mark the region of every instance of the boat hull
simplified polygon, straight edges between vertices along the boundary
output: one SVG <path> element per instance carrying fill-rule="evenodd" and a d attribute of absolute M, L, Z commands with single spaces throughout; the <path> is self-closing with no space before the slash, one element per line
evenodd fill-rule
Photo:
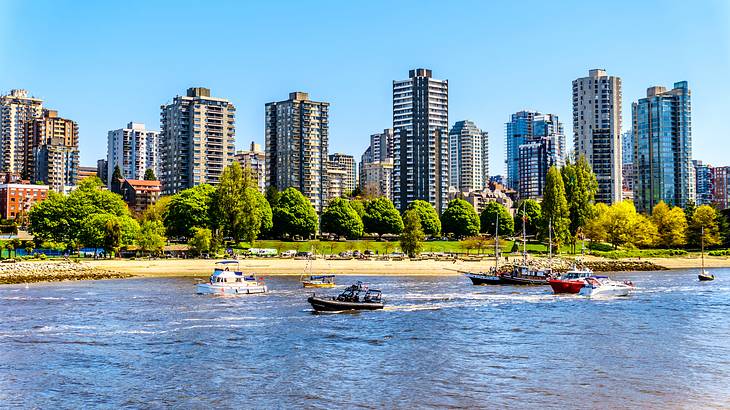
<path fill-rule="evenodd" d="M 699 281 L 711 281 L 715 279 L 714 275 L 700 274 L 698 276 Z"/>
<path fill-rule="evenodd" d="M 583 280 L 570 280 L 552 279 L 548 281 L 555 294 L 578 294 L 585 283 Z"/>
<path fill-rule="evenodd" d="M 628 296 L 634 288 L 628 287 L 600 286 L 601 287 L 584 286 L 579 293 L 580 296 L 591 297 L 623 297 Z"/>
<path fill-rule="evenodd" d="M 308 301 L 312 306 L 315 311 L 322 312 L 336 312 L 343 311 L 366 310 L 376 310 L 383 309 L 384 305 L 381 301 L 380 303 L 352 302 L 339 301 L 332 299 L 321 298 L 314 296 L 309 296 Z"/>
<path fill-rule="evenodd" d="M 501 284 L 514 285 L 548 285 L 548 277 L 540 278 L 535 278 L 516 276 L 511 275 L 507 274 L 501 276 Z"/>
<path fill-rule="evenodd" d="M 269 290 L 266 285 L 229 286 L 223 286 L 207 283 L 196 284 L 196 293 L 204 295 L 213 295 L 232 296 L 265 293 Z"/>
<path fill-rule="evenodd" d="M 500 276 L 469 273 L 467 273 L 464 275 L 471 280 L 473 285 L 498 285 L 502 283 Z"/>
<path fill-rule="evenodd" d="M 334 283 L 318 283 L 306 282 L 302 282 L 303 287 L 306 288 L 333 288 L 337 285 Z"/>

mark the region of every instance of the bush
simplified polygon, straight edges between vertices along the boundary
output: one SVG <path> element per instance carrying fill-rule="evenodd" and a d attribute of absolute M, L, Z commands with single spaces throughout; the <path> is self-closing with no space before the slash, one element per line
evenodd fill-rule
<path fill-rule="evenodd" d="M 688 254 L 687 251 L 679 249 L 649 249 L 645 250 L 633 249 L 626 249 L 628 250 L 602 251 L 594 251 L 590 253 L 594 255 L 610 259 L 650 257 L 659 258 L 665 257 L 684 256 Z"/>
<path fill-rule="evenodd" d="M 730 249 L 722 249 L 720 250 L 714 250 L 707 253 L 711 256 L 730 256 Z"/>

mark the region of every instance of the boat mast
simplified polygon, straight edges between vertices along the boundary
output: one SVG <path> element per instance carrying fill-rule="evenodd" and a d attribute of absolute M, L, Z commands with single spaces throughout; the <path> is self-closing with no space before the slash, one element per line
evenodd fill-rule
<path fill-rule="evenodd" d="M 523 249 L 523 265 L 526 266 L 527 264 L 527 260 L 526 239 L 526 201 L 523 201 L 523 208 L 522 223 Z"/>
<path fill-rule="evenodd" d="M 499 227 L 499 212 L 497 212 L 496 222 L 495 227 L 495 273 L 498 272 L 499 266 L 499 237 L 498 233 Z"/>
<path fill-rule="evenodd" d="M 705 227 L 701 227 L 701 264 L 702 268 L 701 273 L 704 273 L 704 228 Z"/>
<path fill-rule="evenodd" d="M 549 244 L 548 248 L 549 254 L 549 261 L 551 261 L 552 255 L 552 229 L 551 225 L 552 219 L 550 219 L 549 222 Z"/>

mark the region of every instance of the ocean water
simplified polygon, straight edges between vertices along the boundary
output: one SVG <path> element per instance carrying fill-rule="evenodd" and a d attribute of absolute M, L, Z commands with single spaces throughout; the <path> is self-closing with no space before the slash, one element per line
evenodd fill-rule
<path fill-rule="evenodd" d="M 305 300 L 312 292 L 301 288 L 296 277 L 267 277 L 271 293 L 234 298 L 195 295 L 191 278 L 137 279 L 0 286 L 0 408 L 24 408 L 506 408 L 730 408 L 730 270 L 716 269 L 717 281 L 698 283 L 695 271 L 644 272 L 614 275 L 618 279 L 632 279 L 640 288 L 629 298 L 590 300 L 574 296 L 553 296 L 548 287 L 472 286 L 465 277 L 337 277 L 342 285 L 361 279 L 382 290 L 387 305 L 384 311 L 315 315 Z M 333 295 L 338 289 L 323 289 L 316 292 Z"/>

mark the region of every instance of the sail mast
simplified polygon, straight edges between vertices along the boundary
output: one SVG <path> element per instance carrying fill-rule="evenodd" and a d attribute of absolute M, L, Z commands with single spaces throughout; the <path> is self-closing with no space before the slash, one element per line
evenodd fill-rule
<path fill-rule="evenodd" d="M 526 201 L 523 201 L 522 229 L 523 243 L 523 265 L 527 266 L 527 260 L 526 239 Z"/>
<path fill-rule="evenodd" d="M 497 212 L 496 222 L 495 227 L 495 272 L 497 272 L 499 268 L 499 237 L 498 233 L 499 227 L 499 212 Z"/>
<path fill-rule="evenodd" d="M 549 251 L 549 261 L 551 261 L 552 255 L 552 229 L 551 225 L 552 219 L 550 219 L 549 222 L 549 247 L 548 245 Z"/>
<path fill-rule="evenodd" d="M 701 261 L 702 269 L 701 273 L 704 273 L 704 227 L 701 227 Z"/>

